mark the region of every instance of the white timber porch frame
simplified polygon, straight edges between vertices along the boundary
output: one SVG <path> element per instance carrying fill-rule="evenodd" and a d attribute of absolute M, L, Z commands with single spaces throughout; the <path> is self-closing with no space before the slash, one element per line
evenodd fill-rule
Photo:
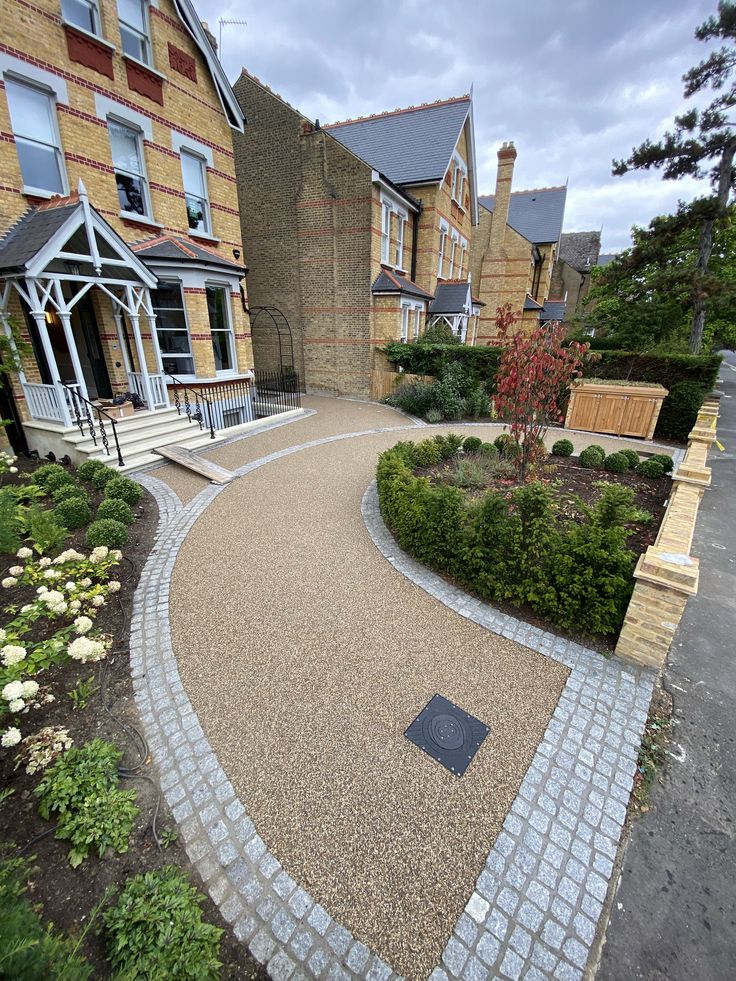
<path fill-rule="evenodd" d="M 30 383 L 21 368 L 18 374 L 31 418 L 60 423 L 66 427 L 79 422 L 80 406 L 75 394 L 90 401 L 71 324 L 72 309 L 93 287 L 102 290 L 112 302 L 119 343 L 131 388 L 151 410 L 169 406 L 150 290 L 157 285 L 157 278 L 135 255 L 106 222 L 91 207 L 81 180 L 78 191 L 79 203 L 69 218 L 27 263 L 25 270 L 6 275 L 0 294 L 0 322 L 18 362 L 20 361 L 10 325 L 10 297 L 12 288 L 25 300 L 35 324 L 51 377 L 51 384 Z M 74 385 L 63 385 L 49 335 L 46 313 L 49 308 L 57 313 L 65 336 L 75 376 Z M 140 328 L 141 316 L 145 317 L 150 331 L 157 369 L 153 374 L 148 371 Z M 124 333 L 123 314 L 128 315 L 140 371 L 135 373 L 129 359 Z M 66 251 L 64 247 L 72 235 L 84 226 L 88 245 L 88 253 Z M 115 257 L 101 256 L 97 235 L 115 252 Z M 80 269 L 81 265 L 92 266 L 95 275 L 84 275 Z M 62 287 L 72 284 L 73 295 L 67 298 Z M 128 275 L 115 273 L 123 267 Z M 67 271 L 57 269 L 61 262 Z"/>

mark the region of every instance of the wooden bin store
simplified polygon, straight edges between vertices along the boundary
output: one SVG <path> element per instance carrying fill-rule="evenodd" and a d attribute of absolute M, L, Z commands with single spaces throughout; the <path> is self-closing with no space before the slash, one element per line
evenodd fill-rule
<path fill-rule="evenodd" d="M 669 391 L 662 386 L 653 384 L 614 383 L 582 380 L 573 383 L 565 423 L 565 428 L 604 434 L 638 437 L 650 440 L 653 436 L 662 403 Z"/>

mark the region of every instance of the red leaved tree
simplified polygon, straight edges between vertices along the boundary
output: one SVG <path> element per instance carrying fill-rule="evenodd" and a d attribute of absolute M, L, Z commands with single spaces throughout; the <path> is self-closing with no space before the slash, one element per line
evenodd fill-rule
<path fill-rule="evenodd" d="M 560 324 L 540 325 L 530 332 L 519 330 L 508 336 L 522 316 L 513 312 L 510 303 L 497 309 L 496 323 L 501 344 L 505 345 L 496 378 L 495 404 L 502 419 L 509 424 L 511 435 L 518 447 L 517 458 L 519 479 L 524 480 L 541 453 L 542 441 L 550 423 L 563 421 L 561 403 L 573 379 L 581 374 L 582 363 L 590 345 L 575 342 L 563 347 L 565 332 Z"/>

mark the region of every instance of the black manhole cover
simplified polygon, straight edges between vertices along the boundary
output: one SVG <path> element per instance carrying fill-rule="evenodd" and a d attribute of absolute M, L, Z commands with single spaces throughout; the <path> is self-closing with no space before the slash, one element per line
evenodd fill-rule
<path fill-rule="evenodd" d="M 457 776 L 462 776 L 488 734 L 489 730 L 486 725 L 440 695 L 436 693 L 416 718 L 405 731 L 405 736 L 418 747 Z"/>

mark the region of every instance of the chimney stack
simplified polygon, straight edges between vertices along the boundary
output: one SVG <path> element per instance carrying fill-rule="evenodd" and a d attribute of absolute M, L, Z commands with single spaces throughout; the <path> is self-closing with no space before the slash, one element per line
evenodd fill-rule
<path fill-rule="evenodd" d="M 513 142 L 504 142 L 498 152 L 498 163 L 491 236 L 491 250 L 494 255 L 500 256 L 504 244 L 506 224 L 508 220 L 514 165 L 517 153 Z"/>

